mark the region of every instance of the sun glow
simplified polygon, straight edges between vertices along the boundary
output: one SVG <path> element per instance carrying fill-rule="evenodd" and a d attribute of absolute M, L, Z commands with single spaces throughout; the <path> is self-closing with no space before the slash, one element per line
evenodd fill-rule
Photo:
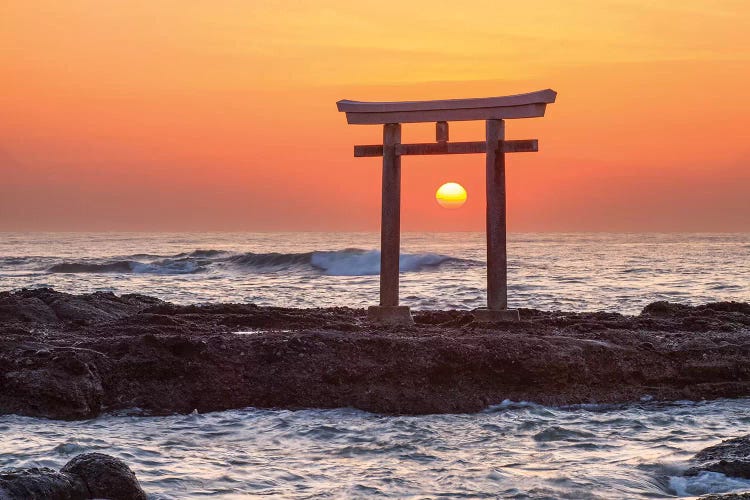
<path fill-rule="evenodd" d="M 444 208 L 453 209 L 461 208 L 467 200 L 467 193 L 464 187 L 457 183 L 453 182 L 448 182 L 439 187 L 435 195 L 437 203 Z"/>

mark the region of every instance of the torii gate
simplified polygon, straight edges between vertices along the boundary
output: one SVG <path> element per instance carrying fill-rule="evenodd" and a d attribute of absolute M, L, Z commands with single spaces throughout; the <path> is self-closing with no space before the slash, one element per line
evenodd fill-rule
<path fill-rule="evenodd" d="M 505 178 L 505 153 L 538 151 L 538 140 L 505 140 L 505 119 L 544 117 L 546 105 L 555 102 L 556 92 L 550 89 L 530 93 L 499 97 L 406 102 L 365 102 L 342 100 L 337 102 L 338 111 L 345 112 L 348 124 L 383 124 L 383 145 L 354 145 L 354 157 L 383 156 L 380 291 L 380 305 L 368 308 L 368 316 L 371 321 L 383 323 L 409 324 L 413 322 L 408 306 L 399 306 L 400 203 L 401 179 L 401 156 L 414 155 L 486 153 L 486 204 L 487 266 L 487 308 L 473 311 L 477 321 L 519 320 L 519 311 L 507 309 L 506 197 Z M 448 142 L 448 121 L 486 120 L 486 140 L 473 142 Z M 401 144 L 401 123 L 413 123 L 436 122 L 436 143 Z"/>

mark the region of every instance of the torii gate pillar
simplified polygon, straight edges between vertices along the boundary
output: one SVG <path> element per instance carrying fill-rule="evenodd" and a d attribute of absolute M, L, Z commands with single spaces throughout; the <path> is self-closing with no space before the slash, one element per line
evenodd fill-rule
<path fill-rule="evenodd" d="M 503 120 L 492 119 L 486 121 L 486 228 L 487 250 L 487 309 L 480 309 L 474 312 L 477 319 L 486 321 L 501 320 L 519 320 L 518 310 L 507 310 L 507 237 L 505 159 L 503 144 L 505 137 L 505 125 Z"/>
<path fill-rule="evenodd" d="M 399 305 L 399 268 L 400 246 L 400 212 L 401 172 L 401 157 L 395 153 L 396 145 L 401 143 L 401 124 L 384 124 L 383 137 L 382 201 L 381 212 L 381 256 L 380 279 L 380 308 L 392 308 Z M 394 311 L 384 311 L 383 314 L 401 316 L 409 313 L 408 308 Z"/>
<path fill-rule="evenodd" d="M 383 156 L 382 182 L 380 304 L 368 308 L 368 317 L 373 322 L 391 324 L 414 324 L 409 308 L 399 304 L 400 208 L 401 174 L 401 155 L 486 153 L 486 201 L 487 271 L 487 308 L 474 310 L 475 319 L 480 322 L 519 321 L 519 311 L 507 309 L 507 282 L 505 154 L 516 152 L 536 152 L 539 144 L 536 140 L 505 141 L 505 118 L 527 118 L 544 116 L 546 105 L 555 101 L 556 92 L 549 89 L 532 93 L 491 98 L 387 103 L 344 101 L 337 102 L 339 111 L 345 111 L 349 124 L 383 124 L 383 145 L 354 146 L 354 157 Z M 486 139 L 480 142 L 448 142 L 448 121 L 473 120 L 486 119 Z M 401 144 L 401 123 L 425 122 L 436 121 L 436 143 Z"/>

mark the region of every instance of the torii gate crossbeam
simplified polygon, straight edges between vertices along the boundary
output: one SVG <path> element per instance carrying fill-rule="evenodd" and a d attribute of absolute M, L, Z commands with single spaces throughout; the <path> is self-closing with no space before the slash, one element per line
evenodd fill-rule
<path fill-rule="evenodd" d="M 506 192 L 505 187 L 505 154 L 516 152 L 535 152 L 539 149 L 537 140 L 505 141 L 505 119 L 544 117 L 546 105 L 555 101 L 557 92 L 548 89 L 525 94 L 488 98 L 401 102 L 363 102 L 343 100 L 337 103 L 338 110 L 345 113 L 349 124 L 383 124 L 383 145 L 360 145 L 354 147 L 354 157 L 383 156 L 382 180 L 380 305 L 368 308 L 368 316 L 372 321 L 384 323 L 409 324 L 413 321 L 408 307 L 399 305 L 400 203 L 401 179 L 401 156 L 418 155 L 486 153 L 486 174 L 487 288 L 487 308 L 473 311 L 477 321 L 519 320 L 518 310 L 507 310 Z M 486 141 L 468 142 L 448 142 L 448 121 L 486 120 Z M 436 143 L 401 144 L 401 123 L 432 122 L 436 122 Z"/>

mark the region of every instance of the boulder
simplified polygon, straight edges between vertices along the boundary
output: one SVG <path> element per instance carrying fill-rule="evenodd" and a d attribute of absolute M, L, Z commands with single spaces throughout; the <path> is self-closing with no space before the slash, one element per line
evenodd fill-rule
<path fill-rule="evenodd" d="M 81 478 L 58 472 L 48 468 L 31 468 L 29 469 L 13 469 L 0 472 L 0 500 L 42 500 L 81 500 L 91 498 L 85 485 Z"/>
<path fill-rule="evenodd" d="M 146 500 L 146 495 L 140 486 L 135 475 L 122 460 L 100 453 L 89 453 L 76 456 L 58 472 L 48 468 L 13 469 L 0 472 L 0 500 L 84 500 L 105 498 L 111 500 Z"/>
<path fill-rule="evenodd" d="M 134 473 L 123 461 L 105 454 L 97 453 L 88 453 L 76 456 L 62 468 L 60 472 L 81 478 L 87 487 L 92 498 L 107 498 L 111 500 L 145 500 L 146 496 L 140 486 Z"/>

